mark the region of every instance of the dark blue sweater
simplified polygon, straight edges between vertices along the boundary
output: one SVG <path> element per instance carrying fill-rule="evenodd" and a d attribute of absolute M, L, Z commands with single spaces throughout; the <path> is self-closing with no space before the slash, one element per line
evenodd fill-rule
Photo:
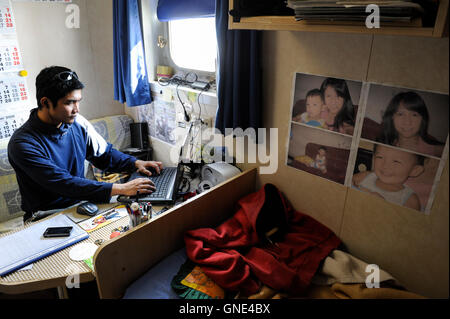
<path fill-rule="evenodd" d="M 85 160 L 90 161 L 95 167 L 112 172 L 118 172 L 129 171 L 134 168 L 136 158 L 117 151 L 98 134 L 90 123 L 79 114 L 72 125 L 62 124 L 60 128 L 42 122 L 37 115 L 37 108 L 31 111 L 30 119 L 21 127 L 15 131 L 8 144 L 8 159 L 15 171 L 22 199 L 22 210 L 28 214 L 41 210 L 64 208 L 74 204 L 81 200 L 89 200 L 97 202 L 109 202 L 111 195 L 112 184 L 90 180 L 84 177 Z"/>

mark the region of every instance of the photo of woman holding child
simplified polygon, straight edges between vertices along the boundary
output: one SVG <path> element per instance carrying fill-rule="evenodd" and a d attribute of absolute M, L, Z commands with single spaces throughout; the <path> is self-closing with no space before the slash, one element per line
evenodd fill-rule
<path fill-rule="evenodd" d="M 419 153 L 436 157 L 441 157 L 444 149 L 448 133 L 448 95 L 444 95 L 427 92 L 419 92 L 411 90 L 371 85 L 370 92 L 361 137 L 367 139 L 413 151 Z"/>
<path fill-rule="evenodd" d="M 348 135 L 353 135 L 355 124 L 357 108 L 353 103 L 349 87 L 349 82 L 353 91 L 353 95 L 358 102 L 361 88 L 361 83 L 342 79 L 301 74 L 297 74 L 293 113 L 292 118 L 293 121 L 316 127 L 322 128 Z"/>

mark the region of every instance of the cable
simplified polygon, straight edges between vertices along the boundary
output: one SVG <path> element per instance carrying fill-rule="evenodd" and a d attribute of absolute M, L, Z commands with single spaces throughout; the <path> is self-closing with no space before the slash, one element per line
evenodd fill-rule
<path fill-rule="evenodd" d="M 179 83 L 176 87 L 176 91 L 178 99 L 182 106 L 184 111 L 185 120 L 186 122 L 190 122 L 190 117 L 187 113 L 186 108 L 183 102 L 180 97 L 178 88 L 180 84 Z"/>
<path fill-rule="evenodd" d="M 179 91 L 179 87 L 180 85 L 192 87 L 192 84 L 198 80 L 198 75 L 193 72 L 189 72 L 183 77 L 175 75 L 170 78 L 159 78 L 157 83 L 163 86 L 167 86 L 171 84 L 176 85 L 176 91 L 178 99 L 183 108 L 184 112 L 184 117 L 186 122 L 190 122 L 191 119 L 186 109 L 186 107 L 180 96 Z M 199 107 L 199 117 L 203 125 L 201 117 L 202 113 L 202 108 L 200 102 L 200 95 L 204 92 L 208 90 L 209 86 L 214 84 L 216 80 L 211 80 L 208 84 L 207 88 L 202 89 L 200 93 L 198 94 L 197 99 L 197 103 Z M 189 79 L 190 76 L 194 78 Z"/>

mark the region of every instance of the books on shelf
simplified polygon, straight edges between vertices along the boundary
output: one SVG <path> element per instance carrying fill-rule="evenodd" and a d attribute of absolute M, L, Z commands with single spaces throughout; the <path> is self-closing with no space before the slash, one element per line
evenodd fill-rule
<path fill-rule="evenodd" d="M 407 0 L 360 0 L 356 1 L 348 0 L 288 0 L 288 7 L 294 9 L 295 13 L 295 17 L 297 21 L 304 20 L 346 21 L 365 21 L 371 11 L 366 12 L 366 7 L 371 4 L 379 6 L 380 22 L 409 22 L 418 17 L 423 13 L 423 8 L 417 3 Z"/>

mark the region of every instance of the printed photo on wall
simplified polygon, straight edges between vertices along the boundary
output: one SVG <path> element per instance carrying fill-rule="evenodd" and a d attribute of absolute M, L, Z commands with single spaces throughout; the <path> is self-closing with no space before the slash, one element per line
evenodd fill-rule
<path fill-rule="evenodd" d="M 437 159 L 388 145 L 362 141 L 359 146 L 352 179 L 352 188 L 369 193 L 373 195 L 395 204 L 424 212 L 428 212 L 432 202 L 432 191 L 440 163 Z"/>
<path fill-rule="evenodd" d="M 297 73 L 294 78 L 292 112 L 287 161 L 287 165 L 298 169 L 373 195 L 392 203 L 428 214 L 431 211 L 435 192 L 448 156 L 449 130 L 449 95 L 445 94 L 316 75 Z"/>
<path fill-rule="evenodd" d="M 443 154 L 449 131 L 449 96 L 442 94 L 374 84 L 370 84 L 363 124 L 361 138 L 398 147 L 425 155 L 441 158 Z"/>
<path fill-rule="evenodd" d="M 337 132 L 348 135 L 353 135 L 361 92 L 362 82 L 348 80 L 307 74 L 297 73 L 295 77 L 294 93 L 292 115 L 292 121 L 312 126 Z"/>
<path fill-rule="evenodd" d="M 335 134 L 314 128 L 298 123 L 293 122 L 291 125 L 291 135 L 289 145 L 288 158 L 287 165 L 301 170 L 333 181 L 341 184 L 345 183 L 347 169 L 352 139 L 351 137 L 340 134 Z"/>

